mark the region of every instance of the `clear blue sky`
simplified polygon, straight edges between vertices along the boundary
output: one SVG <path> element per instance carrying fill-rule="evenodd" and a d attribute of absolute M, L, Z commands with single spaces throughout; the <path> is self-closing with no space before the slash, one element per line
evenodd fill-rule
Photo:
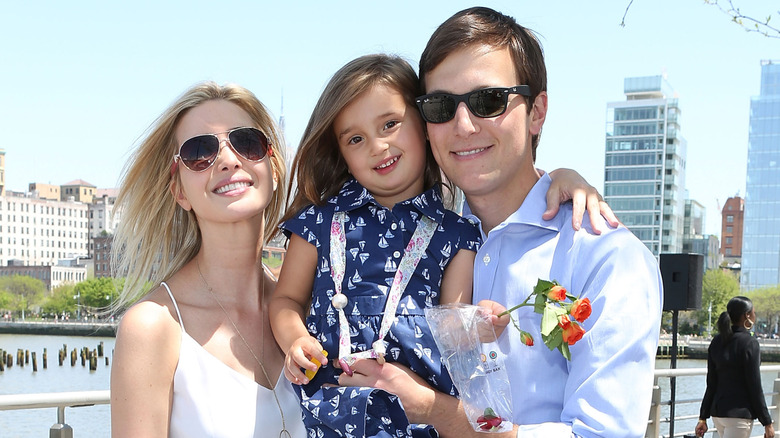
<path fill-rule="evenodd" d="M 157 116 L 187 87 L 202 80 L 238 83 L 254 91 L 278 118 L 283 94 L 287 141 L 294 149 L 326 80 L 346 61 L 369 52 L 392 52 L 406 57 L 414 66 L 432 31 L 450 15 L 475 3 L 461 1 L 431 2 L 264 2 L 227 0 L 218 2 L 173 2 L 141 1 L 13 2 L 3 6 L 0 34 L 0 146 L 6 151 L 6 188 L 23 192 L 30 182 L 61 184 L 80 178 L 101 188 L 116 187 L 128 154 Z M 512 16 L 541 35 L 548 65 L 550 109 L 538 155 L 538 166 L 549 170 L 559 167 L 574 167 L 602 192 L 606 109 L 607 102 L 623 100 L 623 78 L 665 74 L 678 96 L 682 111 L 681 132 L 688 142 L 687 185 L 690 196 L 707 206 L 706 233 L 720 234 L 718 203 L 738 193 L 744 196 L 750 98 L 759 94 L 761 59 L 780 59 L 780 40 L 745 32 L 716 8 L 697 0 L 634 0 L 623 28 L 619 26 L 628 1 L 543 1 L 507 0 L 482 3 Z M 745 14 L 763 17 L 777 10 L 776 1 L 734 0 Z"/>

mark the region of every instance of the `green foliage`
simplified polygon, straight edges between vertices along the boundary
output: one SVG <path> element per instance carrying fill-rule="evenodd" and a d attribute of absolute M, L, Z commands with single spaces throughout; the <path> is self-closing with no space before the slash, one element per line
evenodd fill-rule
<path fill-rule="evenodd" d="M 98 309 L 103 309 L 108 307 L 118 294 L 118 290 L 112 278 L 106 277 L 85 280 L 77 284 L 74 291 L 76 296 L 80 296 L 79 300 L 82 306 Z"/>
<path fill-rule="evenodd" d="M 22 313 L 28 313 L 31 309 L 40 305 L 43 301 L 46 290 L 46 286 L 42 281 L 28 276 L 15 275 L 0 277 L 0 291 L 5 292 L 5 299 L 9 301 L 6 307 L 10 310 Z"/>
<path fill-rule="evenodd" d="M 705 328 L 705 332 L 709 321 L 710 327 L 714 330 L 719 315 L 726 310 L 726 305 L 731 298 L 740 294 L 739 283 L 735 275 L 730 272 L 723 271 L 719 269 L 713 269 L 705 272 L 702 283 L 702 309 L 695 312 L 695 318 L 699 326 Z M 711 303 L 711 315 L 708 309 Z"/>
<path fill-rule="evenodd" d="M 761 333 L 772 333 L 776 324 L 778 324 L 780 316 L 780 285 L 759 289 L 751 292 L 747 295 L 753 302 L 758 322 L 757 331 Z"/>
<path fill-rule="evenodd" d="M 64 285 L 55 288 L 50 296 L 46 298 L 41 306 L 42 313 L 46 315 L 61 315 L 64 313 L 75 315 L 77 307 L 77 302 L 74 297 L 75 293 L 75 285 Z"/>

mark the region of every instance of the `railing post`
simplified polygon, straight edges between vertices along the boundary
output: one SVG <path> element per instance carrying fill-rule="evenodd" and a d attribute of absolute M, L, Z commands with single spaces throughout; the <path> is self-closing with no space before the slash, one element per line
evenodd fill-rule
<path fill-rule="evenodd" d="M 658 438 L 660 431 L 661 409 L 661 390 L 658 384 L 658 379 L 656 376 L 653 388 L 649 422 L 646 432 L 645 438 Z"/>
<path fill-rule="evenodd" d="M 71 426 L 65 424 L 64 413 L 65 406 L 59 406 L 57 412 L 57 423 L 53 425 L 50 429 L 50 438 L 73 438 L 73 430 Z"/>
<path fill-rule="evenodd" d="M 780 371 L 774 381 L 773 387 L 772 404 L 775 408 L 771 413 L 772 418 L 774 423 L 776 424 L 780 418 L 780 394 L 778 394 L 780 391 Z"/>

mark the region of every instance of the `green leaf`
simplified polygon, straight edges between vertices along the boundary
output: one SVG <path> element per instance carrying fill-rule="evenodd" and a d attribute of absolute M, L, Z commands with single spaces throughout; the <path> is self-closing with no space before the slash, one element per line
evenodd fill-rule
<path fill-rule="evenodd" d="M 547 300 L 547 299 L 546 295 L 541 294 L 537 294 L 535 299 L 534 306 L 534 312 L 536 313 L 543 314 Z"/>
<path fill-rule="evenodd" d="M 542 335 L 549 335 L 555 327 L 558 327 L 558 316 L 565 314 L 565 310 L 561 309 L 561 308 L 548 303 L 544 310 L 542 318 L 541 327 L 541 331 Z"/>
<path fill-rule="evenodd" d="M 557 283 L 541 279 L 539 279 L 535 287 L 534 288 L 534 293 L 539 294 L 547 294 L 545 293 Z"/>
<path fill-rule="evenodd" d="M 561 353 L 567 360 L 571 360 L 571 356 L 568 344 L 565 342 L 561 342 L 561 343 L 558 347 L 558 348 Z"/>
<path fill-rule="evenodd" d="M 547 347 L 551 350 L 559 347 L 563 342 L 563 329 L 558 326 L 546 337 L 543 334 L 543 341 Z"/>

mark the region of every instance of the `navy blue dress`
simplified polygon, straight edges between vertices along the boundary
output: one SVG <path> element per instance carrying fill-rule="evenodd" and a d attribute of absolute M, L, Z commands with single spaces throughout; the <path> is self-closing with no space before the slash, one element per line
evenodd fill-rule
<path fill-rule="evenodd" d="M 288 237 L 293 232 L 316 246 L 319 264 L 315 274 L 310 311 L 306 321 L 308 331 L 327 349 L 330 360 L 338 357 L 339 335 L 338 314 L 331 304 L 334 288 L 330 272 L 330 228 L 334 211 L 344 211 L 348 214 L 344 226 L 346 237 L 346 267 L 342 291 L 350 300 L 344 311 L 349 324 L 353 353 L 368 350 L 377 338 L 389 289 L 406 246 L 416 228 L 418 219 L 424 214 L 439 224 L 403 295 L 396 311 L 398 318 L 387 336 L 387 361 L 403 364 L 444 393 L 456 395 L 456 390 L 444 366 L 424 316 L 424 308 L 439 304 L 439 295 L 443 272 L 458 250 L 477 251 L 480 240 L 479 230 L 471 222 L 444 208 L 438 188 L 432 189 L 387 209 L 376 202 L 371 194 L 355 179 L 345 182 L 339 194 L 321 207 L 309 206 L 280 226 Z M 338 385 L 337 378 L 342 371 L 326 363 L 307 386 L 297 387 L 303 409 L 303 419 L 311 437 L 383 436 L 430 436 L 436 432 L 431 426 L 409 423 L 397 397 L 373 388 L 341 387 L 321 387 L 326 383 Z"/>

